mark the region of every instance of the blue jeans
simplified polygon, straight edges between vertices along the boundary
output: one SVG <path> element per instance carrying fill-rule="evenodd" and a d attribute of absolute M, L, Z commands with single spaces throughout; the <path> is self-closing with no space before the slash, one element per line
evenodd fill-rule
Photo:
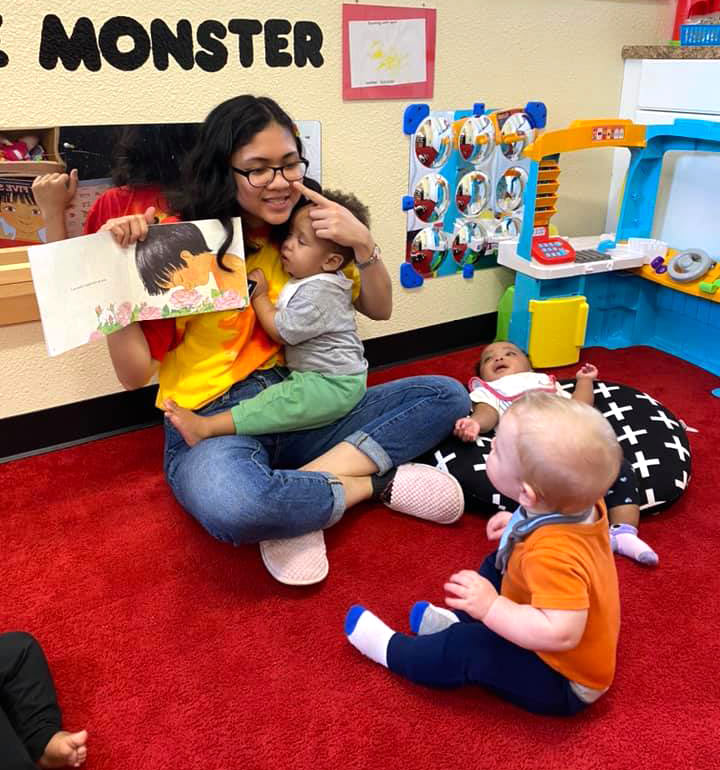
<path fill-rule="evenodd" d="M 352 444 L 370 458 L 382 473 L 421 454 L 448 434 L 457 419 L 468 414 L 471 405 L 468 394 L 458 381 L 444 376 L 422 376 L 402 379 L 370 388 L 353 410 L 331 425 L 316 429 L 255 436 L 232 435 L 207 439 L 190 448 L 170 423 L 165 421 L 165 474 L 177 500 L 216 539 L 237 544 L 299 535 L 328 527 L 337 522 L 345 510 L 344 487 L 332 474 L 291 470 L 306 464 L 342 441 Z M 227 410 L 237 403 L 284 379 L 288 373 L 287 369 L 277 367 L 270 370 L 258 371 L 200 410 L 199 414 L 208 415 Z"/>
<path fill-rule="evenodd" d="M 534 713 L 558 715 L 573 715 L 588 706 L 576 696 L 567 679 L 548 665 L 534 652 L 520 647 L 492 631 L 466 613 L 454 610 L 460 621 L 437 633 L 420 636 L 412 636 L 396 633 L 391 637 L 387 652 L 388 668 L 414 682 L 435 687 L 458 687 L 469 684 L 481 685 L 507 700 Z M 478 572 L 492 583 L 499 593 L 501 589 L 502 575 L 495 566 L 496 551 L 485 559 Z"/>

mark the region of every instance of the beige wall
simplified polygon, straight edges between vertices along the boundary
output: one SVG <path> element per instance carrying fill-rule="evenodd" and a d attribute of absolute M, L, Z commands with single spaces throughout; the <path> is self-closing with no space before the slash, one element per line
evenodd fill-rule
<path fill-rule="evenodd" d="M 502 268 L 479 273 L 471 282 L 454 276 L 429 281 L 410 294 L 397 281 L 403 255 L 405 219 L 398 205 L 407 185 L 407 140 L 400 128 L 405 101 L 343 102 L 341 95 L 341 3 L 336 0 L 247 0 L 242 3 L 218 0 L 212 5 L 182 0 L 162 7 L 134 0 L 58 0 L 50 5 L 22 0 L 5 6 L 0 45 L 11 61 L 1 72 L 3 126 L 199 121 L 216 103 L 244 91 L 273 95 L 296 119 L 318 119 L 322 122 L 324 183 L 356 191 L 370 206 L 375 223 L 374 231 L 396 285 L 393 320 L 380 323 L 361 320 L 361 332 L 366 339 L 494 311 L 500 294 L 510 277 Z M 437 0 L 436 4 L 396 0 L 391 4 L 435 7 L 439 10 L 434 109 L 465 108 L 480 100 L 493 107 L 517 106 L 534 99 L 547 103 L 550 129 L 564 127 L 573 119 L 617 115 L 622 75 L 621 45 L 659 42 L 669 37 L 675 2 L 664 0 Z M 184 71 L 172 63 L 166 72 L 157 72 L 150 61 L 134 72 L 121 72 L 104 63 L 99 72 L 42 69 L 37 60 L 43 14 L 58 14 L 69 31 L 79 15 L 91 17 L 97 30 L 110 16 L 130 15 L 147 27 L 158 16 L 173 28 L 177 19 L 188 18 L 195 27 L 207 17 L 225 22 L 234 17 L 315 21 L 322 28 L 324 67 L 267 68 L 257 46 L 254 67 L 243 70 L 227 36 L 230 57 L 220 72 Z M 86 346 L 53 359 L 46 356 L 40 323 L 0 328 L 0 418 L 119 391 L 103 345 Z M 601 232 L 604 220 L 610 173 L 610 151 L 569 156 L 562 163 L 560 212 L 555 221 L 566 234 Z M 370 131 L 371 160 L 359 152 L 359 132 Z"/>

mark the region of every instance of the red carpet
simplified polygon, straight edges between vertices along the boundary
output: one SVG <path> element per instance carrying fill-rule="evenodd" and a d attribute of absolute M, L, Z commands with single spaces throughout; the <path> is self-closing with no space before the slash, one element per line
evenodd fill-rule
<path fill-rule="evenodd" d="M 719 669 L 720 525 L 719 401 L 709 391 L 720 386 L 718 378 L 680 360 L 644 347 L 621 351 L 587 350 L 582 358 L 597 363 L 602 377 L 647 390 L 700 433 L 691 435 L 694 477 L 687 492 L 671 509 L 643 523 L 642 533 L 662 557 L 659 569 L 649 572 L 624 559 L 618 561 L 623 614 L 617 677 L 608 695 L 589 711 L 569 721 L 531 716 L 475 688 L 451 693 L 426 690 L 403 681 L 358 655 L 341 634 L 345 610 L 359 600 L 396 627 L 406 628 L 408 608 L 420 597 L 441 602 L 443 580 L 456 568 L 477 566 L 489 549 L 481 516 L 467 515 L 455 526 L 442 528 L 369 505 L 356 508 L 326 534 L 332 569 L 326 583 L 309 590 L 278 585 L 263 568 L 256 545 L 234 548 L 213 541 L 172 499 L 161 475 L 162 429 L 149 429 L 1 466 L 3 525 L 1 629 L 27 629 L 40 639 L 51 663 L 68 727 L 90 729 L 89 770 L 279 768 L 408 768 L 426 770 L 463 767 L 542 768 L 717 768 L 720 737 Z M 467 380 L 478 350 L 457 352 L 375 373 L 372 381 L 436 371 Z M 571 377 L 577 366 L 555 371 Z"/>

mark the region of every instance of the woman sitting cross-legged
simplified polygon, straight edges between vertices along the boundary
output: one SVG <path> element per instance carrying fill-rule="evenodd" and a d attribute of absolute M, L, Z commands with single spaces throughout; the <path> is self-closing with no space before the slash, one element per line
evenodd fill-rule
<path fill-rule="evenodd" d="M 338 522 L 348 507 L 370 498 L 381 499 L 396 510 L 439 523 L 455 521 L 463 512 L 463 495 L 457 480 L 432 467 L 406 463 L 447 436 L 456 420 L 469 412 L 469 397 L 459 382 L 447 377 L 421 375 L 371 387 L 351 412 L 326 427 L 256 436 L 228 435 L 207 439 L 190 447 L 168 419 L 165 424 L 165 474 L 176 498 L 215 538 L 232 543 L 259 542 L 263 561 L 274 578 L 293 585 L 320 582 L 329 571 L 322 530 Z M 187 158 L 183 186 L 170 200 L 182 220 L 220 218 L 229 236 L 218 252 L 219 262 L 232 238 L 232 217 L 242 216 L 248 272 L 262 269 L 273 304 L 288 278 L 278 251 L 292 213 L 301 200 L 306 164 L 293 121 L 272 99 L 244 95 L 223 102 L 210 113 L 201 128 L 197 146 Z M 108 337 L 108 347 L 118 379 L 127 388 L 143 387 L 157 371 L 159 383 L 158 408 L 170 401 L 205 416 L 225 411 L 289 376 L 282 362 L 281 345 L 264 332 L 251 308 L 180 317 L 171 325 L 133 324 Z M 315 195 L 310 219 L 316 235 L 353 250 L 356 262 L 344 271 L 353 282 L 352 296 L 355 309 L 373 319 L 388 319 L 392 310 L 391 281 L 369 230 L 342 205 Z M 103 226 L 125 245 L 145 238 L 152 210 L 144 214 L 110 220 Z"/>

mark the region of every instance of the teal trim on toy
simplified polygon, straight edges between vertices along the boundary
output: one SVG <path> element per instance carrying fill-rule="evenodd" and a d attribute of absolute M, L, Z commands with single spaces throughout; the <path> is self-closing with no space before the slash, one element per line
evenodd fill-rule
<path fill-rule="evenodd" d="M 539 169 L 539 163 L 536 161 L 531 161 L 528 172 L 528 177 L 524 193 L 523 204 L 523 221 L 516 251 L 519 256 L 529 261 L 531 260 L 531 246 L 534 229 L 534 221 L 536 204 Z"/>
<path fill-rule="evenodd" d="M 630 148 L 631 159 L 626 178 L 626 187 L 617 228 L 616 241 L 622 241 L 631 237 L 650 238 L 664 153 L 675 150 L 702 152 L 720 152 L 720 124 L 709 121 L 676 119 L 671 125 L 650 125 L 646 127 L 646 146 L 641 148 Z"/>

